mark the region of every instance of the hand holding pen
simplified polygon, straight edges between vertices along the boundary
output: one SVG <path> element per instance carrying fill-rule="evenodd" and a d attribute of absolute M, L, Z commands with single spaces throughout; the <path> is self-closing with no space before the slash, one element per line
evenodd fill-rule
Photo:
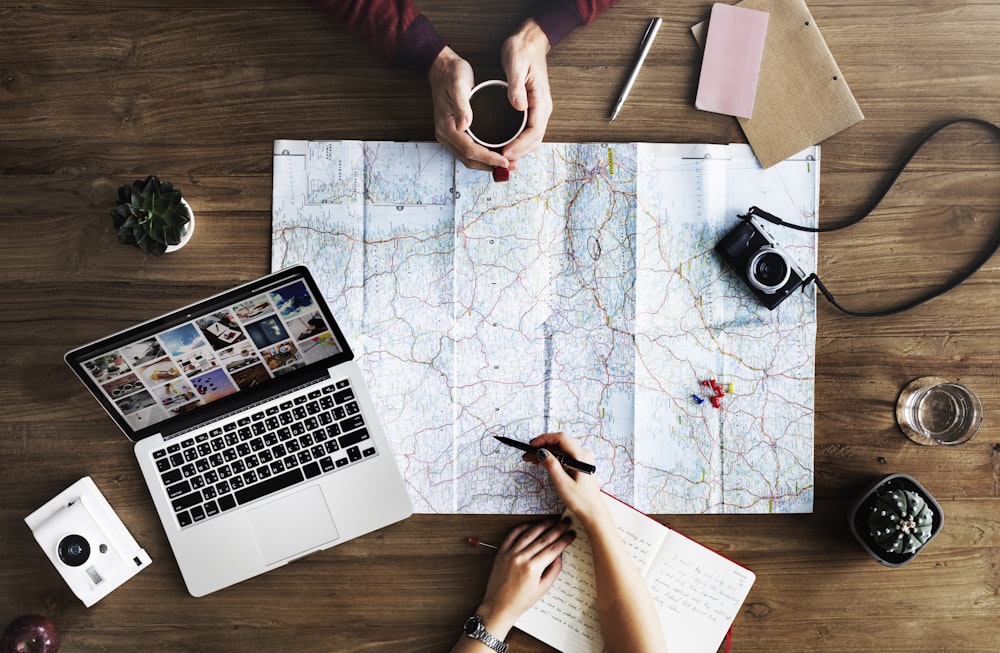
<path fill-rule="evenodd" d="M 574 458 L 558 452 L 551 452 L 544 450 L 539 446 L 535 446 L 531 443 L 527 444 L 521 442 L 513 439 L 501 436 L 494 436 L 494 438 L 504 444 L 521 450 L 527 452 L 523 459 L 532 462 L 536 462 L 551 453 L 565 467 L 588 474 L 592 474 L 596 471 L 596 467 L 592 464 L 578 460 Z M 535 460 L 531 460 L 531 456 L 535 456 Z"/>
<path fill-rule="evenodd" d="M 600 482 L 595 474 L 576 473 L 560 464 L 554 455 L 539 457 L 538 464 L 546 468 L 555 489 L 563 503 L 577 516 L 588 531 L 593 530 L 593 524 L 610 518 L 600 487 Z M 541 434 L 530 441 L 530 445 L 535 446 L 548 453 L 561 453 L 581 462 L 593 464 L 595 459 L 594 454 L 580 445 L 575 438 L 561 432 Z"/>

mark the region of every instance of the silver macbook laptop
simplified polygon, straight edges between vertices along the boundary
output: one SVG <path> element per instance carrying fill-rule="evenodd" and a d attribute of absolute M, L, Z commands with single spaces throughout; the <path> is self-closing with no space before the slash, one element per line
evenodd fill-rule
<path fill-rule="evenodd" d="M 135 453 L 190 594 L 199 597 L 408 517 L 413 508 L 361 374 L 349 346 L 305 267 L 280 271 L 69 352 L 65 360 L 135 446 Z"/>

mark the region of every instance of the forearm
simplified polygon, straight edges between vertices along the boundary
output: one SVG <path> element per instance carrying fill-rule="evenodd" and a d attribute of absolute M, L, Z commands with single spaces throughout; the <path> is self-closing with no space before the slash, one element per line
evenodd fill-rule
<path fill-rule="evenodd" d="M 423 75 L 427 74 L 433 60 L 445 46 L 445 42 L 427 18 L 420 13 L 411 0 L 310 0 L 319 8 L 341 21 L 349 30 L 376 50 L 399 65 L 409 68 Z"/>
<path fill-rule="evenodd" d="M 590 24 L 594 19 L 615 4 L 619 0 L 546 0 L 535 3 L 531 11 L 531 15 L 541 27 L 547 36 L 551 46 L 555 46 L 564 38 L 578 27 Z"/>
<path fill-rule="evenodd" d="M 666 650 L 659 615 L 645 582 L 634 562 L 611 517 L 605 518 L 586 524 L 593 551 L 595 580 L 597 585 L 598 615 L 602 633 L 608 653 L 628 652 L 633 653 L 662 653 Z"/>

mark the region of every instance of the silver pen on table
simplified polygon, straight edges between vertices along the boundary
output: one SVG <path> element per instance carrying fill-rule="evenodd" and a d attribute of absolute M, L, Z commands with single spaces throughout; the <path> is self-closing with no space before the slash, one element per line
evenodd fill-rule
<path fill-rule="evenodd" d="M 614 121 L 624 104 L 656 36 L 662 22 L 660 17 L 652 19 L 641 42 L 638 56 L 610 117 L 610 121 Z"/>

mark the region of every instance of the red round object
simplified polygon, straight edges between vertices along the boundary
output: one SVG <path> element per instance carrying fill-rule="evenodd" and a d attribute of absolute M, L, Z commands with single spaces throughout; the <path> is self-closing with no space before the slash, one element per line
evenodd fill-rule
<path fill-rule="evenodd" d="M 50 619 L 44 616 L 35 614 L 26 614 L 15 618 L 6 628 L 0 638 L 0 653 L 57 653 L 61 643 L 59 631 Z"/>

